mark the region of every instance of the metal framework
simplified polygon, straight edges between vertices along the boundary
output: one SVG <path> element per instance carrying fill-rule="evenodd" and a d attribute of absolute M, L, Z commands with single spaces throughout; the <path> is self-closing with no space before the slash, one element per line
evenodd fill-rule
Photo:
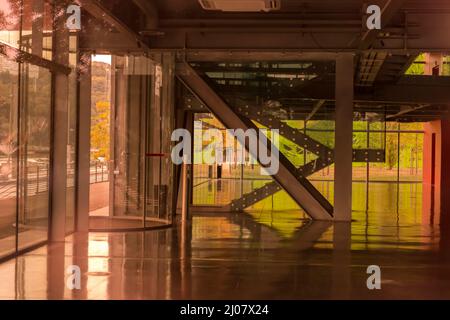
<path fill-rule="evenodd" d="M 286 128 L 282 134 L 291 141 L 316 154 L 320 158 L 297 170 L 283 157 L 282 172 L 275 182 L 232 204 L 239 210 L 259 198 L 283 188 L 315 218 L 330 219 L 333 209 L 307 181 L 306 176 L 335 162 L 347 176 L 350 161 L 384 161 L 384 150 L 352 150 L 350 145 L 351 129 L 347 130 L 344 119 L 352 114 L 364 117 L 368 114 L 377 114 L 389 121 L 429 121 L 447 117 L 450 98 L 450 81 L 445 77 L 417 76 L 405 76 L 405 72 L 419 54 L 425 52 L 448 54 L 450 50 L 450 38 L 442 36 L 442 30 L 450 30 L 450 2 L 437 0 L 418 1 L 412 0 L 397 0 L 375 1 L 382 7 L 382 30 L 367 30 L 365 26 L 365 6 L 362 1 L 346 0 L 333 2 L 283 0 L 281 9 L 275 13 L 222 13 L 203 10 L 197 1 L 163 0 L 146 1 L 136 0 L 127 3 L 104 0 L 78 0 L 85 8 L 86 25 L 80 40 L 81 50 L 122 54 L 143 54 L 151 57 L 162 52 L 170 52 L 176 55 L 178 79 L 192 91 L 179 104 L 180 112 L 211 110 L 228 128 L 254 128 L 253 120 L 264 126 Z M 351 70 L 329 74 L 333 81 L 323 78 L 290 88 L 279 79 L 269 79 L 259 76 L 254 79 L 240 79 L 216 78 L 215 91 L 188 63 L 200 64 L 198 71 L 249 73 L 254 71 L 247 65 L 257 62 L 291 62 L 296 61 L 335 62 L 344 56 L 346 66 L 351 66 Z M 290 129 L 281 121 L 265 117 L 254 110 L 233 110 L 222 97 L 229 95 L 238 96 L 245 101 L 250 101 L 256 96 L 260 97 L 261 89 L 270 92 L 270 97 L 281 102 L 290 112 L 291 119 L 299 119 L 307 121 L 327 119 L 333 114 L 340 119 L 336 137 L 344 136 L 345 143 L 339 143 L 340 154 L 334 155 L 332 150 L 318 143 L 300 131 Z M 258 73 L 283 73 L 270 67 L 260 67 Z M 337 98 L 336 88 L 344 88 L 346 92 Z M 344 178 L 339 182 L 345 184 L 348 192 L 348 177 Z M 111 32 L 98 32 L 103 29 Z"/>
<path fill-rule="evenodd" d="M 305 177 L 296 177 L 295 170 L 291 163 L 280 153 L 280 168 L 278 173 L 273 177 L 311 217 L 317 220 L 328 220 L 332 219 L 333 208 L 329 203 L 311 184 Z M 246 130 L 250 128 L 256 129 L 256 126 L 249 120 L 239 116 L 234 111 L 206 82 L 188 63 L 177 64 L 177 78 L 187 87 L 210 109 L 227 128 L 241 129 Z M 255 159 L 259 159 L 258 155 L 252 155 Z M 249 149 L 247 143 L 245 148 Z M 276 148 L 272 144 L 271 148 Z"/>

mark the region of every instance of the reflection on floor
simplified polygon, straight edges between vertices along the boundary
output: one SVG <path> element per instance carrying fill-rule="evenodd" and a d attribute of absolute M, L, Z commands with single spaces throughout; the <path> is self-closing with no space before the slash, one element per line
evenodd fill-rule
<path fill-rule="evenodd" d="M 7 299 L 246 299 L 338 299 L 342 299 L 450 298 L 450 230 L 422 224 L 421 213 L 403 205 L 397 212 L 397 203 L 380 199 L 395 206 L 382 211 L 354 212 L 355 220 L 352 224 L 315 222 L 304 220 L 300 211 L 253 211 L 247 214 L 195 215 L 189 227 L 146 232 L 77 234 L 69 237 L 66 243 L 44 247 L 0 265 L 0 298 Z M 366 285 L 368 265 L 380 265 L 382 274 L 382 290 L 368 290 Z M 70 290 L 66 287 L 67 269 L 71 265 L 79 266 L 82 274 L 80 290 Z"/>
<path fill-rule="evenodd" d="M 142 233 L 77 235 L 69 238 L 66 245 L 55 245 L 37 250 L 0 266 L 0 298 L 36 299 L 43 298 L 60 299 L 149 299 L 198 298 L 205 299 L 256 298 L 266 299 L 299 298 L 450 298 L 449 259 L 445 255 L 448 247 L 441 248 L 434 230 L 417 226 L 371 229 L 369 237 L 359 234 L 363 228 L 356 224 L 352 229 L 352 244 L 348 238 L 349 229 L 346 224 L 331 226 L 325 223 L 305 223 L 293 237 L 288 239 L 279 236 L 275 230 L 255 223 L 244 216 L 225 216 L 221 217 L 195 217 L 191 234 L 184 235 L 185 245 L 180 245 L 183 238 L 179 229 Z M 382 269 L 382 291 L 369 291 L 366 287 L 366 267 L 372 264 L 380 265 Z M 65 269 L 72 264 L 80 266 L 82 273 L 82 290 L 69 291 L 65 286 Z"/>
<path fill-rule="evenodd" d="M 397 215 L 401 215 L 401 220 L 405 220 L 409 223 L 420 223 L 420 217 L 422 210 L 422 184 L 415 182 L 392 183 L 388 182 L 372 181 L 369 183 L 361 182 L 353 182 L 353 210 L 360 212 L 380 212 L 389 214 L 396 219 Z M 246 180 L 240 185 L 239 181 L 228 179 L 223 179 L 219 180 L 205 180 L 201 182 L 194 188 L 193 199 L 195 205 L 228 205 L 232 200 L 240 198 L 242 194 L 248 193 L 261 187 L 270 182 L 270 180 Z M 249 210 L 258 212 L 263 211 L 299 211 L 299 207 L 291 197 L 284 191 L 280 191 L 253 205 Z M 334 181 L 315 180 L 311 182 L 323 196 L 331 203 L 333 203 L 334 197 Z M 369 219 L 379 220 L 379 216 L 375 215 L 369 215 Z"/>

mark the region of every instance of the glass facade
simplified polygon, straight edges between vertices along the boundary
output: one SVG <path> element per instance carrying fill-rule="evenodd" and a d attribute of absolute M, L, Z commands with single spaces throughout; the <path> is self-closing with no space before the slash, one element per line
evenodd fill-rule
<path fill-rule="evenodd" d="M 0 201 L 1 205 L 0 218 L 0 256 L 6 255 L 14 252 L 16 245 L 15 237 L 16 233 L 15 225 L 17 214 L 17 173 L 18 163 L 17 158 L 18 134 L 18 99 L 19 77 L 19 65 L 11 61 L 0 55 L 0 154 Z"/>
<path fill-rule="evenodd" d="M 49 240 L 52 197 L 53 122 L 55 95 L 53 83 L 54 76 L 62 71 L 65 66 L 58 65 L 52 62 L 53 12 L 52 2 L 41 0 L 32 1 L 0 0 L 0 44 L 2 48 L 0 57 L 0 209 L 0 258 L 14 254 L 22 250 Z M 67 215 L 66 232 L 74 232 L 75 202 L 75 176 L 77 129 L 77 78 L 75 70 L 77 62 L 77 37 L 72 35 L 70 43 L 70 64 L 72 71 L 68 80 L 68 119 L 67 160 L 68 164 L 67 189 Z"/>
<path fill-rule="evenodd" d="M 2 68 L 0 75 L 0 89 L 1 93 L 0 110 L 2 121 L 0 137 L 0 162 L 1 174 L 0 199 L 2 209 L 0 243 L 0 255 L 11 253 L 48 239 L 50 184 L 51 139 L 52 77 L 49 70 L 27 63 L 17 63 L 0 55 L 0 64 Z"/>

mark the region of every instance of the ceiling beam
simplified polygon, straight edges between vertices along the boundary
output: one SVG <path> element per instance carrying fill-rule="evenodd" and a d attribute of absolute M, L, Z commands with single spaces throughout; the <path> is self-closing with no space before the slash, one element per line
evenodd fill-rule
<path fill-rule="evenodd" d="M 127 38 L 145 48 L 149 48 L 148 47 L 141 37 L 141 36 L 131 29 L 121 20 L 116 16 L 107 8 L 103 4 L 96 0 L 77 0 L 78 4 L 85 10 L 94 17 L 109 24 L 119 32 L 126 36 Z"/>
<path fill-rule="evenodd" d="M 286 50 L 281 52 L 272 50 L 254 50 L 250 51 L 244 50 L 236 50 L 230 49 L 228 50 L 209 50 L 191 51 L 184 54 L 180 51 L 180 57 L 186 58 L 187 61 L 192 62 L 266 62 L 271 61 L 275 62 L 290 61 L 335 61 L 338 52 L 319 51 L 311 52 L 292 51 Z"/>
<path fill-rule="evenodd" d="M 382 29 L 386 28 L 391 21 L 395 15 L 401 8 L 405 2 L 405 0 L 386 0 L 386 1 L 381 10 L 381 27 Z M 372 29 L 374 30 L 367 30 L 362 36 L 358 45 L 358 49 L 363 50 L 370 49 L 379 34 L 383 30 Z"/>
<path fill-rule="evenodd" d="M 389 103 L 395 104 L 399 103 L 412 104 L 433 104 L 450 105 L 450 80 L 448 77 L 416 76 L 403 76 L 397 84 L 377 84 L 367 92 L 357 91 L 355 94 L 355 101 L 371 101 L 384 104 Z M 274 85 L 270 87 L 265 87 L 257 88 L 253 86 L 231 85 L 226 85 L 216 84 L 224 94 L 229 93 L 238 93 L 243 96 L 250 95 L 259 95 L 261 94 L 272 97 L 275 99 L 280 98 L 288 99 L 299 98 L 335 101 L 334 83 L 313 82 L 303 85 L 300 93 L 297 87 L 291 88 L 283 86 Z"/>
<path fill-rule="evenodd" d="M 267 26 L 262 25 L 244 26 L 237 24 L 233 25 L 233 20 L 217 24 L 217 28 L 207 28 L 199 24 L 194 25 L 188 22 L 171 23 L 169 28 L 160 26 L 163 36 L 150 38 L 152 51 L 179 51 L 187 55 L 199 52 L 207 55 L 212 52 L 232 50 L 253 53 L 261 51 L 282 52 L 315 52 L 319 51 L 336 52 L 348 51 L 353 52 L 364 52 L 369 50 L 375 52 L 387 52 L 391 54 L 411 54 L 423 52 L 450 52 L 450 37 L 442 37 L 442 30 L 450 30 L 450 13 L 418 13 L 408 14 L 407 35 L 401 38 L 389 32 L 389 27 L 384 27 L 382 32 L 389 33 L 382 41 L 371 41 L 381 30 L 366 32 L 361 36 L 361 27 L 359 30 L 342 32 L 331 26 L 323 26 L 321 32 L 314 32 L 314 27 L 308 31 L 293 27 L 286 31 L 286 27 L 272 19 L 267 19 Z M 398 0 L 391 0 L 384 6 L 385 13 L 382 19 L 385 24 L 394 17 L 401 7 Z M 194 30 L 200 26 L 202 30 Z"/>
<path fill-rule="evenodd" d="M 156 32 L 158 28 L 159 22 L 159 14 L 156 5 L 153 0 L 133 0 L 133 1 L 138 8 L 145 14 L 146 19 L 145 32 L 152 32 L 152 31 Z"/>

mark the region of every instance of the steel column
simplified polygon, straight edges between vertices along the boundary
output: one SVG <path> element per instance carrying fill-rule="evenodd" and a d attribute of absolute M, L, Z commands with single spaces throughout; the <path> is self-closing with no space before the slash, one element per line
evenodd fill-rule
<path fill-rule="evenodd" d="M 354 58 L 353 54 L 344 53 L 339 55 L 336 61 L 336 106 L 335 117 L 336 121 L 335 126 L 335 176 L 334 209 L 334 217 L 336 221 L 351 221 L 352 211 L 352 173 L 353 151 L 352 145 L 353 143 L 353 110 L 354 88 L 353 84 L 354 74 Z"/>
<path fill-rule="evenodd" d="M 77 157 L 77 168 L 76 172 L 77 176 L 76 182 L 77 198 L 76 231 L 85 232 L 89 230 L 89 200 L 90 178 L 90 139 L 91 117 L 91 53 L 81 53 L 79 60 L 80 69 L 79 80 L 79 93 L 78 130 Z"/>
<path fill-rule="evenodd" d="M 52 171 L 51 210 L 50 241 L 65 241 L 65 229 L 66 218 L 67 160 L 68 130 L 68 110 L 69 88 L 68 75 L 63 73 L 54 73 L 53 76 L 53 134 Z M 65 26 L 65 17 L 56 15 L 55 18 L 55 28 L 53 36 L 54 50 L 54 61 L 63 65 L 69 65 L 69 31 Z M 56 10 L 60 9 L 57 5 Z"/>

